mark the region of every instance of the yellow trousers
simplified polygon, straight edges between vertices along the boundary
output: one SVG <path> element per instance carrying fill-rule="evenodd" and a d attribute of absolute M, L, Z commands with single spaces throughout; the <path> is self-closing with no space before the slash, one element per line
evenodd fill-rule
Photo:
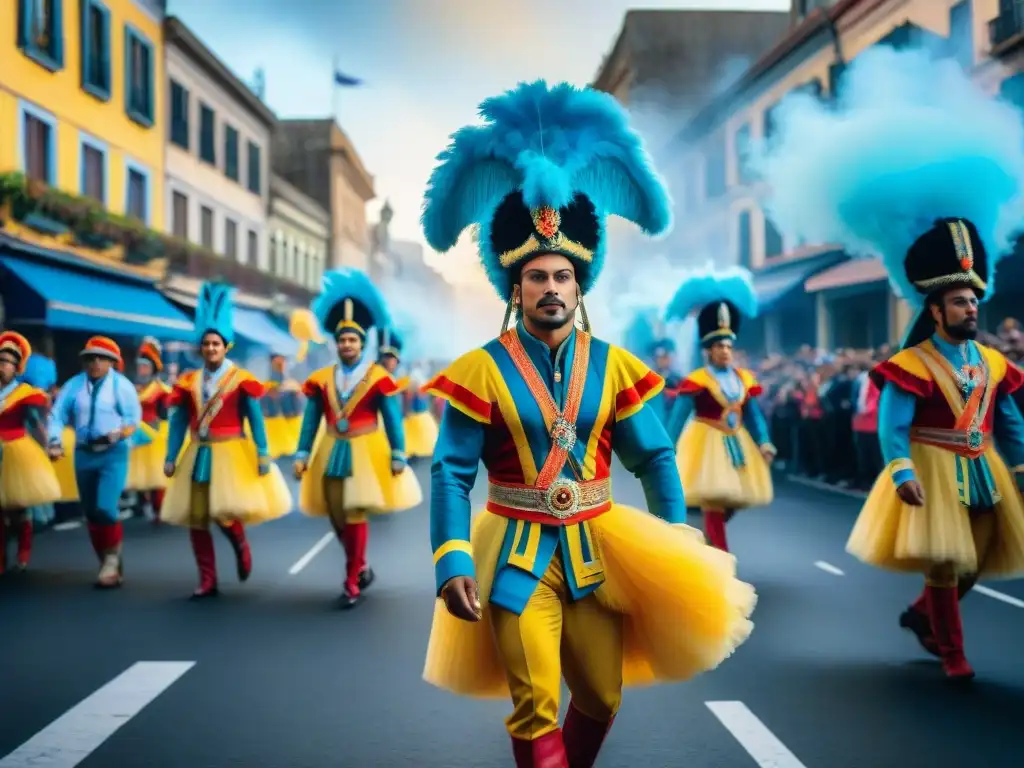
<path fill-rule="evenodd" d="M 520 616 L 492 605 L 490 613 L 499 655 L 506 670 L 513 704 L 513 713 L 505 720 L 510 736 L 518 739 L 534 740 L 556 729 L 558 725 L 561 679 L 564 674 L 575 707 L 583 714 L 599 722 L 608 722 L 617 712 L 621 701 L 623 646 L 622 616 L 602 606 L 593 594 L 571 603 L 560 556 L 556 554 Z"/>
<path fill-rule="evenodd" d="M 995 512 L 989 510 L 971 516 L 971 531 L 977 555 L 978 571 L 982 570 L 994 539 L 997 531 Z M 949 563 L 938 563 L 933 565 L 926 575 L 926 583 L 931 586 L 949 588 L 956 586 L 961 577 L 970 574 L 958 574 L 953 564 Z"/>
<path fill-rule="evenodd" d="M 193 529 L 205 530 L 209 527 L 210 517 L 210 483 L 200 483 L 193 481 L 190 486 L 189 527 Z"/>
<path fill-rule="evenodd" d="M 337 525 L 343 525 L 347 523 L 355 523 L 366 522 L 368 518 L 367 510 L 360 509 L 345 509 L 344 496 L 345 478 L 324 478 L 324 497 L 326 501 L 329 514 L 333 523 Z"/>

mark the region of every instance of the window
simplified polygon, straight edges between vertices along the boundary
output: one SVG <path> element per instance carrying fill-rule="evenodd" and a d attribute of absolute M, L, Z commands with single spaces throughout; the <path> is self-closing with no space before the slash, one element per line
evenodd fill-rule
<path fill-rule="evenodd" d="M 172 194 L 172 232 L 173 236 L 186 240 L 188 239 L 188 198 L 180 192 L 174 191 Z"/>
<path fill-rule="evenodd" d="M 215 115 L 213 109 L 202 103 L 200 105 L 200 145 L 199 149 L 200 159 L 212 165 L 216 166 L 215 137 Z"/>
<path fill-rule="evenodd" d="M 148 224 L 150 219 L 149 214 L 150 195 L 149 190 L 149 173 L 141 167 L 129 162 L 127 169 L 126 180 L 127 185 L 126 196 L 125 215 Z"/>
<path fill-rule="evenodd" d="M 53 186 L 56 181 L 56 124 L 54 118 L 44 112 L 22 103 L 21 107 L 22 147 L 22 167 L 27 177 Z"/>
<path fill-rule="evenodd" d="M 765 258 L 767 259 L 779 256 L 783 254 L 783 242 L 781 234 L 767 216 L 765 216 Z"/>
<path fill-rule="evenodd" d="M 258 267 L 259 255 L 258 237 L 256 232 L 252 230 L 248 230 L 248 246 L 247 250 L 248 256 L 248 263 Z"/>
<path fill-rule="evenodd" d="M 224 173 L 230 180 L 239 181 L 239 136 L 237 130 L 229 125 L 225 125 L 224 142 Z"/>
<path fill-rule="evenodd" d="M 272 260 L 271 263 L 271 271 L 275 276 L 280 277 L 284 275 L 283 250 L 283 234 L 280 229 L 274 233 L 271 245 Z"/>
<path fill-rule="evenodd" d="M 104 4 L 98 0 L 81 0 L 81 85 L 84 91 L 106 102 L 110 97 L 111 91 L 111 60 L 110 13 Z"/>
<path fill-rule="evenodd" d="M 261 173 L 261 154 L 259 146 L 250 141 L 247 147 L 248 169 L 247 184 L 250 191 L 257 194 L 262 194 Z"/>
<path fill-rule="evenodd" d="M 724 194 L 726 190 L 725 137 L 724 133 L 720 131 L 715 134 L 705 154 L 706 168 L 705 174 L 706 184 L 706 194 L 709 199 L 715 198 Z"/>
<path fill-rule="evenodd" d="M 201 206 L 201 245 L 209 250 L 213 250 L 214 232 L 214 214 L 212 209 L 206 206 Z"/>
<path fill-rule="evenodd" d="M 170 95 L 170 142 L 188 151 L 190 145 L 189 138 L 189 91 L 178 82 L 171 80 Z"/>
<path fill-rule="evenodd" d="M 233 259 L 237 259 L 237 223 L 231 219 L 225 219 L 225 238 L 224 255 L 229 258 Z"/>
<path fill-rule="evenodd" d="M 51 71 L 61 70 L 64 65 L 63 24 L 63 0 L 19 0 L 19 8 L 18 45 L 25 55 Z"/>
<path fill-rule="evenodd" d="M 846 67 L 846 63 L 842 61 L 838 61 L 829 65 L 828 74 L 830 95 L 833 101 L 839 96 L 842 88 L 843 77 Z"/>
<path fill-rule="evenodd" d="M 139 32 L 126 24 L 125 37 L 126 112 L 132 120 L 146 127 L 152 126 L 154 115 L 154 56 L 152 44 Z"/>
<path fill-rule="evenodd" d="M 971 0 L 962 0 L 950 9 L 950 35 L 948 39 L 949 56 L 959 63 L 965 69 L 969 69 L 973 66 L 974 54 L 972 8 Z"/>
<path fill-rule="evenodd" d="M 104 146 L 94 140 L 83 137 L 81 143 L 81 193 L 101 203 L 106 203 L 106 187 L 107 183 L 106 162 L 106 151 Z"/>
<path fill-rule="evenodd" d="M 734 139 L 734 150 L 736 154 L 738 181 L 741 184 L 750 184 L 754 179 L 754 175 L 751 171 L 749 165 L 749 155 L 751 144 L 751 125 L 748 123 L 740 127 L 736 132 Z"/>
<path fill-rule="evenodd" d="M 300 243 L 298 247 L 295 273 L 294 277 L 294 281 L 299 284 L 303 284 L 306 278 L 306 272 L 307 252 L 305 243 Z"/>
<path fill-rule="evenodd" d="M 763 115 L 763 132 L 765 140 L 769 139 L 774 135 L 776 128 L 776 121 L 775 116 L 779 105 L 777 103 L 766 110 Z"/>
<path fill-rule="evenodd" d="M 750 211 L 743 211 L 739 214 L 737 235 L 738 241 L 738 265 L 749 269 L 752 267 L 751 228 L 751 215 Z"/>

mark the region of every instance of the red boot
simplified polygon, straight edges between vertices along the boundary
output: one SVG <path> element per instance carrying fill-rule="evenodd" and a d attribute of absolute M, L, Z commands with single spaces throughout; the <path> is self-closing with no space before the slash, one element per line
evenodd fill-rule
<path fill-rule="evenodd" d="M 614 721 L 614 716 L 609 722 L 600 722 L 589 717 L 581 712 L 570 702 L 562 730 L 565 749 L 569 768 L 593 768 L 607 734 Z"/>
<path fill-rule="evenodd" d="M 31 557 L 33 538 L 33 522 L 30 515 L 25 514 L 18 523 L 18 537 L 17 566 L 19 570 L 24 570 L 28 567 Z"/>
<path fill-rule="evenodd" d="M 928 605 L 927 587 L 912 605 L 900 615 L 899 626 L 912 632 L 924 650 L 933 656 L 940 657 L 940 652 L 933 633 Z"/>
<path fill-rule="evenodd" d="M 561 731 L 557 729 L 533 740 L 528 740 L 512 738 L 513 754 L 517 768 L 570 768 Z"/>
<path fill-rule="evenodd" d="M 212 535 L 209 530 L 192 528 L 190 532 L 191 543 L 198 568 L 200 581 L 199 587 L 192 593 L 192 599 L 200 599 L 218 595 L 218 590 L 215 553 Z"/>
<path fill-rule="evenodd" d="M 248 580 L 252 570 L 252 559 L 251 550 L 245 533 L 244 526 L 237 520 L 227 524 L 219 524 L 220 528 L 230 542 L 235 553 L 238 579 L 242 582 Z"/>
<path fill-rule="evenodd" d="M 704 522 L 704 527 L 708 542 L 711 546 L 727 552 L 729 551 L 727 542 L 724 511 L 720 510 L 703 510 Z"/>
<path fill-rule="evenodd" d="M 956 587 L 942 587 L 928 586 L 926 589 L 933 633 L 937 644 L 944 672 L 948 678 L 956 680 L 967 680 L 973 678 L 975 674 L 965 657 L 963 635 L 958 596 Z"/>
<path fill-rule="evenodd" d="M 95 552 L 100 560 L 101 566 L 96 582 L 97 587 L 103 589 L 110 589 L 120 587 L 123 581 L 123 564 L 122 555 L 123 533 L 122 523 L 119 521 L 112 524 L 106 524 L 88 523 L 89 536 Z"/>
<path fill-rule="evenodd" d="M 161 511 L 163 502 L 165 495 L 165 490 L 161 489 L 151 491 L 151 503 L 153 514 L 152 525 L 160 525 L 162 521 L 161 518 Z"/>
<path fill-rule="evenodd" d="M 360 583 L 363 572 L 366 567 L 366 548 L 368 540 L 368 524 L 364 522 L 347 522 L 342 530 L 342 541 L 346 556 L 346 575 L 343 593 L 340 600 L 341 607 L 346 608 L 354 607 L 359 601 L 361 597 Z"/>

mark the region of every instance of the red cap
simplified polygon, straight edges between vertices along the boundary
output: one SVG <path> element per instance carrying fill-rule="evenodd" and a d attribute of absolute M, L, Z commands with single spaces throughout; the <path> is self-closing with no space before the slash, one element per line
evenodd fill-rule
<path fill-rule="evenodd" d="M 107 358 L 112 360 L 116 363 L 118 371 L 123 371 L 124 365 L 119 346 L 116 342 L 107 337 L 101 336 L 95 336 L 90 338 L 86 344 L 84 349 L 80 352 L 80 356 L 93 355 Z"/>
<path fill-rule="evenodd" d="M 23 374 L 28 360 L 32 353 L 30 344 L 24 336 L 12 331 L 7 331 L 0 334 L 0 353 L 7 353 L 15 358 L 16 373 L 19 375 Z"/>

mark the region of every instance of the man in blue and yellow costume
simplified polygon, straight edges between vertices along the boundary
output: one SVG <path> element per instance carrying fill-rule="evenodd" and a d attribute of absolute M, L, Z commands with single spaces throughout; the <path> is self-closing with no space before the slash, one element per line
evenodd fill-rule
<path fill-rule="evenodd" d="M 176 380 L 168 402 L 171 409 L 168 441 L 164 472 L 171 479 L 164 500 L 162 521 L 189 529 L 192 547 L 199 574 L 199 585 L 191 597 L 196 600 L 219 595 L 214 545 L 209 525 L 214 522 L 231 544 L 236 560 L 237 577 L 244 583 L 252 571 L 252 556 L 244 527 L 280 518 L 292 510 L 292 497 L 280 469 L 270 459 L 260 399 L 265 395 L 265 387 L 256 377 L 226 358 L 234 340 L 232 290 L 227 286 L 206 282 L 201 289 L 195 317 L 195 336 L 204 364 L 203 369 L 187 371 Z"/>
<path fill-rule="evenodd" d="M 512 698 L 513 711 L 506 722 L 517 766 L 592 766 L 619 708 L 623 686 L 684 679 L 717 666 L 749 635 L 754 589 L 736 579 L 734 558 L 704 545 L 699 532 L 685 525 L 686 508 L 670 440 L 648 403 L 663 387 L 662 379 L 626 351 L 591 337 L 582 297 L 594 284 L 604 258 L 606 216 L 616 213 L 655 235 L 670 227 L 670 201 L 624 111 L 606 94 L 538 81 L 482 103 L 483 124 L 455 132 L 430 181 L 422 217 L 426 239 L 438 252 L 450 250 L 466 227 L 478 226 L 478 249 L 491 283 L 507 303 L 506 328 L 514 314 L 518 322 L 491 342 L 458 358 L 428 384 L 428 392 L 448 400 L 432 465 L 431 536 L 438 594 L 424 675 L 432 684 L 467 696 Z M 652 515 L 612 502 L 610 478 L 613 451 L 640 480 Z M 471 527 L 470 494 L 482 459 L 488 473 L 488 506 Z M 558 723 L 562 675 L 572 696 L 564 726 Z"/>
<path fill-rule="evenodd" d="M 698 343 L 706 357 L 706 365 L 690 373 L 679 385 L 667 431 L 676 442 L 677 464 L 690 506 L 702 509 L 705 533 L 711 545 L 728 552 L 726 525 L 736 510 L 769 505 L 773 498 L 773 485 L 769 466 L 777 452 L 769 439 L 767 424 L 756 398 L 763 391 L 752 371 L 733 366 L 733 354 L 742 315 L 754 316 L 758 307 L 750 275 L 743 269 L 730 272 L 693 274 L 681 284 L 667 310 L 668 319 L 685 319 L 696 311 Z"/>
<path fill-rule="evenodd" d="M 121 372 L 124 367 L 120 347 L 113 339 L 94 335 L 80 353 L 84 371 L 69 380 L 61 389 L 51 412 L 49 426 L 49 455 L 56 461 L 64 456 L 63 442 L 65 425 L 74 429 L 74 471 L 81 507 L 87 520 L 90 539 L 101 566 L 96 583 L 99 588 L 116 588 L 122 585 L 122 553 L 123 531 L 119 515 L 119 503 L 128 478 L 130 450 L 142 417 L 142 410 L 135 387 Z"/>
<path fill-rule="evenodd" d="M 32 432 L 45 434 L 46 411 L 49 405 L 49 394 L 20 380 L 31 353 L 31 346 L 25 337 L 12 331 L 0 332 L 0 576 L 7 568 L 8 530 L 12 532 L 17 541 L 16 567 L 20 570 L 27 569 L 31 555 L 33 523 L 29 509 L 54 503 L 61 497 L 60 485 L 44 449 Z"/>
<path fill-rule="evenodd" d="M 326 273 L 322 292 L 311 307 L 326 331 L 335 339 L 339 363 L 314 372 L 303 385 L 306 406 L 294 469 L 300 481 L 300 510 L 309 516 L 328 517 L 346 556 L 346 574 L 338 606 L 345 610 L 356 606 L 376 576 L 367 561 L 369 526 L 367 516 L 409 509 L 421 502 L 419 485 L 406 462 L 399 387 L 392 375 L 363 351 L 371 327 L 388 327 L 390 319 L 382 298 L 365 274 L 352 268 Z M 379 433 L 379 421 L 383 421 L 383 437 Z"/>
<path fill-rule="evenodd" d="M 959 597 L 976 578 L 1011 578 L 1024 572 L 1024 508 L 1018 488 L 1024 469 L 1024 422 L 1010 395 L 1024 384 L 1024 375 L 1000 353 L 977 343 L 979 301 L 993 295 L 994 261 L 1013 250 L 1013 234 L 1024 218 L 1024 131 L 1017 110 L 984 92 L 953 62 L 934 62 L 926 53 L 879 50 L 861 54 L 844 77 L 853 97 L 836 107 L 808 103 L 783 114 L 779 142 L 768 151 L 762 174 L 773 189 L 773 218 L 787 233 L 810 242 L 825 242 L 880 256 L 896 292 L 918 310 L 901 350 L 871 372 L 881 390 L 878 432 L 887 465 L 868 496 L 847 543 L 848 551 L 866 563 L 889 570 L 922 574 L 925 591 L 900 620 L 941 663 L 946 676 L 959 682 L 975 675 L 965 656 Z"/>
<path fill-rule="evenodd" d="M 403 401 L 403 424 L 406 454 L 409 459 L 431 457 L 436 442 L 438 432 L 437 422 L 430 412 L 429 397 L 419 390 L 427 383 L 427 377 L 422 374 L 420 365 L 414 364 L 409 370 L 409 374 L 398 379 L 399 390 Z M 401 334 L 394 327 L 378 330 L 380 364 L 394 376 L 402 362 L 404 342 Z"/>
<path fill-rule="evenodd" d="M 139 497 L 139 506 L 147 500 L 151 508 L 154 523 L 159 523 L 163 498 L 167 483 L 163 470 L 167 438 L 167 407 L 171 388 L 158 377 L 163 370 L 162 347 L 157 339 L 148 336 L 141 344 L 136 357 L 136 388 L 142 410 L 141 430 L 146 430 L 149 441 L 133 448 L 130 457 L 129 477 L 126 490 L 135 491 Z"/>
<path fill-rule="evenodd" d="M 301 422 L 301 409 L 299 399 L 300 385 L 288 375 L 288 361 L 284 355 L 274 354 L 271 358 L 271 377 L 266 383 L 267 392 L 262 401 L 269 447 L 269 454 L 273 459 L 292 456 L 296 450 Z"/>

